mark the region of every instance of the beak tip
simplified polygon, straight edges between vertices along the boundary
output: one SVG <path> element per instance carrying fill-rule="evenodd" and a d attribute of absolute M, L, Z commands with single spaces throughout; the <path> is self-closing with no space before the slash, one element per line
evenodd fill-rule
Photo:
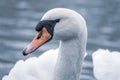
<path fill-rule="evenodd" d="M 25 57 L 26 56 L 29 54 L 26 54 L 26 49 L 24 49 L 22 53 Z"/>

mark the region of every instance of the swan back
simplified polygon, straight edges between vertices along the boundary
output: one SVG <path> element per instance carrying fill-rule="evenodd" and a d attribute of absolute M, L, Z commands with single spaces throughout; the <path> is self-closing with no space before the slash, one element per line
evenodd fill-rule
<path fill-rule="evenodd" d="M 108 50 L 99 49 L 100 50 L 96 50 L 98 51 L 94 52 L 92 56 L 93 60 L 94 74 L 97 80 L 120 80 L 120 70 L 119 72 L 120 68 L 120 52 L 111 52 Z"/>
<path fill-rule="evenodd" d="M 11 70 L 9 73 L 9 75 L 4 76 L 2 80 L 25 80 L 23 79 L 28 80 L 52 80 L 52 78 L 53 74 L 52 74 L 54 70 L 57 57 L 58 57 L 58 49 L 54 50 L 50 49 L 52 50 L 49 50 L 41 55 L 42 56 L 29 58 L 27 60 L 23 61 L 24 60 L 19 60 Z"/>

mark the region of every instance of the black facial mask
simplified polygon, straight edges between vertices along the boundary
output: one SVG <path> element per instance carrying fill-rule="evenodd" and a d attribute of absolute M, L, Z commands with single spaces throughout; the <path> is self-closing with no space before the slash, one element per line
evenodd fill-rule
<path fill-rule="evenodd" d="M 51 35 L 52 36 L 53 36 L 54 28 L 56 24 L 57 23 L 61 20 L 59 19 L 55 19 L 57 20 L 46 20 L 40 21 L 37 25 L 35 29 L 37 30 L 35 31 L 39 31 L 38 32 L 42 30 L 42 29 L 44 26 Z"/>

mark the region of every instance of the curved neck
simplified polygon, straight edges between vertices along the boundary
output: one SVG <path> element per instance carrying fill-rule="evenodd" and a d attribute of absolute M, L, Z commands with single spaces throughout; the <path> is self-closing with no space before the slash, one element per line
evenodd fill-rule
<path fill-rule="evenodd" d="M 86 48 L 86 44 L 80 44 L 83 43 L 82 40 L 78 39 L 76 39 L 72 40 L 60 41 L 59 52 L 57 62 L 55 68 L 54 76 L 54 80 L 79 80 L 80 77 L 79 77 L 81 69 L 81 67 L 83 60 L 84 55 Z"/>

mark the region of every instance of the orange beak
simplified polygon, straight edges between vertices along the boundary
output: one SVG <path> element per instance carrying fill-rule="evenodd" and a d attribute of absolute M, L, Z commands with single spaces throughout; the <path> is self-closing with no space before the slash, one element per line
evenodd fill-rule
<path fill-rule="evenodd" d="M 44 26 L 43 28 L 39 33 L 38 31 L 34 38 L 32 42 L 27 46 L 28 47 L 24 49 L 23 54 L 24 55 L 26 55 L 33 52 L 34 51 L 45 43 L 50 40 L 52 36 L 50 34 Z"/>

